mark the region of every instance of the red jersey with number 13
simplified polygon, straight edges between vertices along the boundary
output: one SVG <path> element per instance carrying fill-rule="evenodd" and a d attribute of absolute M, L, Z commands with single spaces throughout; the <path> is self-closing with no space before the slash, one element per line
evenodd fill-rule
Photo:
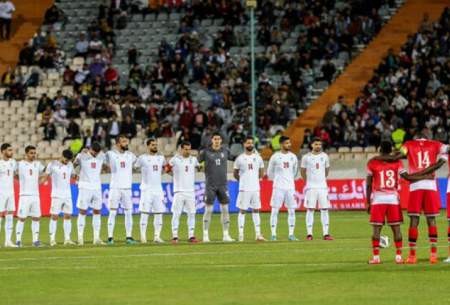
<path fill-rule="evenodd" d="M 372 177 L 372 192 L 373 190 L 372 204 L 399 204 L 398 197 L 399 182 L 399 178 L 401 173 L 406 172 L 401 161 L 391 162 L 387 162 L 376 160 L 369 160 L 367 167 L 368 175 Z"/>
<path fill-rule="evenodd" d="M 438 141 L 423 139 L 419 139 L 417 140 L 408 141 L 403 144 L 401 151 L 402 153 L 407 156 L 408 162 L 408 173 L 413 174 L 419 172 L 430 166 L 434 165 L 440 158 L 447 160 L 447 146 Z M 410 185 L 410 190 L 413 191 L 421 189 L 424 190 L 437 190 L 437 188 L 435 180 L 422 180 L 411 184 Z"/>

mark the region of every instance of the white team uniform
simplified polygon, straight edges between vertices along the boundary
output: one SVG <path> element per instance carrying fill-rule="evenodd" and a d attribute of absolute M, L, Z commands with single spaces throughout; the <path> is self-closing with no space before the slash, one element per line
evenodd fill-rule
<path fill-rule="evenodd" d="M 298 172 L 298 160 L 294 153 L 289 152 L 285 154 L 277 151 L 270 159 L 267 172 L 270 179 L 273 180 L 273 189 L 271 201 L 271 206 L 275 208 L 281 208 L 284 202 L 285 207 L 289 209 L 294 209 L 298 207 L 295 198 L 295 178 Z"/>
<path fill-rule="evenodd" d="M 62 212 L 65 214 L 73 214 L 72 199 L 70 181 L 73 171 L 73 164 L 70 162 L 66 165 L 58 161 L 53 161 L 46 167 L 46 172 L 51 178 L 52 183 L 51 200 L 51 206 L 50 213 L 53 215 L 58 215 Z"/>
<path fill-rule="evenodd" d="M 77 155 L 75 163 L 80 165 L 80 170 L 79 179 L 78 183 L 79 191 L 77 202 L 78 209 L 86 210 L 89 208 L 100 210 L 102 206 L 101 177 L 102 166 L 105 160 L 105 154 L 101 152 L 94 157 L 89 153 L 82 152 Z"/>
<path fill-rule="evenodd" d="M 20 190 L 19 197 L 18 216 L 19 218 L 34 217 L 40 217 L 41 215 L 40 199 L 39 194 L 39 176 L 44 172 L 44 166 L 40 162 L 36 161 L 30 162 L 23 160 L 18 163 L 18 170 Z"/>
<path fill-rule="evenodd" d="M 140 187 L 141 193 L 139 208 L 140 212 L 149 213 L 151 212 L 156 213 L 163 213 L 167 210 L 164 204 L 164 194 L 162 188 L 162 172 L 167 163 L 163 155 L 156 155 L 144 154 L 138 158 L 134 166 L 141 169 L 142 178 Z"/>
<path fill-rule="evenodd" d="M 6 161 L 2 159 L 0 161 L 0 213 L 7 211 L 8 212 L 15 212 L 14 184 L 14 174 L 17 169 L 17 163 L 14 159 L 10 159 Z"/>
<path fill-rule="evenodd" d="M 301 164 L 301 168 L 306 168 L 307 180 L 304 190 L 304 202 L 305 208 L 311 209 L 315 209 L 318 203 L 319 209 L 330 209 L 330 203 L 328 199 L 328 187 L 326 179 L 326 170 L 330 165 L 328 156 L 326 153 L 322 152 L 318 154 L 313 154 L 310 152 L 302 157 Z"/>
<path fill-rule="evenodd" d="M 107 151 L 106 158 L 111 170 L 111 175 L 109 199 L 108 203 L 109 205 L 109 209 L 118 209 L 120 205 L 126 210 L 132 209 L 133 205 L 132 200 L 132 194 L 131 190 L 132 184 L 132 177 L 133 165 L 136 160 L 136 156 L 132 153 L 128 151 L 121 153 L 115 150 Z"/>
<path fill-rule="evenodd" d="M 264 168 L 264 163 L 262 159 L 259 154 L 253 153 L 250 155 L 243 153 L 235 160 L 234 165 L 234 169 L 239 170 L 239 193 L 237 199 L 237 207 L 242 210 L 253 209 L 261 209 L 260 191 L 260 181 L 259 173 L 260 169 Z"/>
<path fill-rule="evenodd" d="M 175 155 L 169 162 L 169 164 L 172 168 L 173 174 L 174 196 L 171 212 L 181 214 L 183 211 L 187 213 L 191 214 L 196 212 L 195 183 L 195 177 L 196 169 L 199 165 L 197 158 L 192 156 L 185 158 L 180 155 Z"/>

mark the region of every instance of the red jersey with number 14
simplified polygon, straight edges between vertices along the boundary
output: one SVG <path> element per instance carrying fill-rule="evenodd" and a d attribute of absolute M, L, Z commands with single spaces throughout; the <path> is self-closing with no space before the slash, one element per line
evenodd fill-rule
<path fill-rule="evenodd" d="M 372 192 L 373 190 L 372 204 L 399 204 L 398 195 L 400 173 L 406 172 L 401 161 L 391 162 L 387 162 L 376 160 L 369 160 L 367 167 L 368 175 L 372 177 Z"/>
<path fill-rule="evenodd" d="M 440 158 L 447 160 L 447 153 L 448 147 L 440 142 L 426 139 L 417 139 L 419 140 L 408 141 L 404 143 L 401 149 L 402 153 L 407 156 L 408 162 L 408 173 L 413 174 L 419 172 L 430 166 L 434 165 Z M 436 182 L 434 180 L 423 180 L 410 184 L 410 191 L 420 190 L 437 190 Z"/>

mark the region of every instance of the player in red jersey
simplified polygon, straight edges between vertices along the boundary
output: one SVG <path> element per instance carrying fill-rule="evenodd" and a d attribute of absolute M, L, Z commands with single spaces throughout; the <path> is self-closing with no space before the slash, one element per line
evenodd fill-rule
<path fill-rule="evenodd" d="M 450 162 L 448 163 L 449 169 L 449 173 L 447 185 L 447 210 L 448 228 L 448 236 L 449 250 L 449 254 L 447 259 L 443 261 L 446 263 L 450 263 Z"/>
<path fill-rule="evenodd" d="M 380 237 L 381 230 L 386 221 L 391 228 L 393 232 L 396 251 L 395 261 L 398 265 L 403 263 L 402 252 L 402 236 L 400 226 L 403 222 L 403 217 L 398 194 L 400 176 L 405 179 L 411 181 L 418 181 L 425 178 L 431 178 L 431 176 L 409 175 L 403 167 L 402 161 L 389 162 L 373 159 L 368 162 L 367 167 L 368 174 L 367 179 L 367 207 L 370 214 L 370 222 L 373 226 L 372 246 L 373 250 L 373 257 L 368 264 L 381 264 L 379 253 Z M 390 155 L 392 151 L 392 144 L 388 141 L 382 141 L 380 149 L 381 157 Z"/>

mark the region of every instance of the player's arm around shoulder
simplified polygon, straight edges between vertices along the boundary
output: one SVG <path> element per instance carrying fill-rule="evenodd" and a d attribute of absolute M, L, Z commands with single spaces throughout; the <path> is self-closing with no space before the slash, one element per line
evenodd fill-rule
<path fill-rule="evenodd" d="M 43 184 L 43 183 L 47 182 L 51 174 L 53 166 L 55 161 L 52 161 L 46 166 L 39 162 L 39 184 Z"/>
<path fill-rule="evenodd" d="M 305 182 L 306 184 L 307 178 L 307 170 L 309 154 L 305 154 L 301 159 L 301 164 L 300 169 L 301 177 Z"/>
<path fill-rule="evenodd" d="M 240 162 L 241 158 L 239 155 L 234 162 L 233 169 L 233 176 L 238 182 L 240 178 Z"/>

